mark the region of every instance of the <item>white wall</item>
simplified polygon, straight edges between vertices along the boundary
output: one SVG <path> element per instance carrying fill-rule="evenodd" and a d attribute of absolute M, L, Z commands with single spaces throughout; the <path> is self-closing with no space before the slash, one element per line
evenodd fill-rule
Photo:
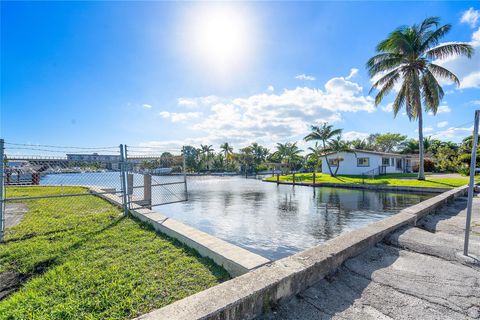
<path fill-rule="evenodd" d="M 352 153 L 345 153 L 344 152 L 337 154 L 333 154 L 326 157 L 329 159 L 333 159 L 339 157 L 344 159 L 340 162 L 340 166 L 337 174 L 356 175 L 360 175 L 370 170 L 377 169 L 382 165 L 382 158 L 385 156 L 370 153 L 356 152 L 356 155 Z M 403 172 L 403 170 L 396 169 L 396 159 L 400 157 L 394 158 L 395 159 L 392 167 L 392 157 L 388 157 L 390 158 L 389 166 L 386 167 L 386 173 L 394 173 Z M 362 157 L 370 158 L 369 166 L 357 166 L 357 158 L 364 158 Z M 325 157 L 322 160 L 322 173 L 326 174 L 330 174 Z M 332 171 L 335 172 L 336 168 L 332 166 Z M 404 167 L 404 162 L 402 164 Z"/>

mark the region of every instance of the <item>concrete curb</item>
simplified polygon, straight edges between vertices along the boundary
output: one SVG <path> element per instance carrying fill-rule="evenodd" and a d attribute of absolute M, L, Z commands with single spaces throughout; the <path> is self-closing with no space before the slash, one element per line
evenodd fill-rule
<path fill-rule="evenodd" d="M 416 224 L 417 220 L 426 215 L 433 212 L 447 202 L 465 194 L 468 187 L 464 186 L 443 193 L 416 205 L 405 209 L 393 216 L 371 224 L 366 227 L 343 234 L 320 245 L 283 259 L 271 263 L 238 277 L 136 318 L 145 320 L 158 319 L 180 320 L 191 319 L 224 319 L 228 320 L 237 319 L 251 319 L 267 311 L 274 305 L 302 291 L 317 282 L 340 266 L 346 260 L 359 254 L 379 242 L 389 233 L 408 224 Z"/>
<path fill-rule="evenodd" d="M 297 182 L 294 184 L 291 182 L 280 181 L 278 184 L 287 185 L 303 186 L 316 187 L 330 187 L 339 188 L 356 189 L 379 190 L 391 191 L 402 192 L 407 192 L 430 193 L 440 193 L 448 191 L 454 189 L 452 188 L 421 187 L 395 186 L 382 185 L 368 184 L 349 184 L 329 183 L 325 182 L 312 184 L 314 183 Z M 276 183 L 278 181 L 266 180 L 262 180 L 263 182 Z"/>
<path fill-rule="evenodd" d="M 217 264 L 223 267 L 233 277 L 237 277 L 263 265 L 270 262 L 268 259 L 232 244 L 194 228 L 186 225 L 174 219 L 169 218 L 157 212 L 132 204 L 130 214 L 138 219 L 151 225 L 157 231 L 167 235 L 196 250 L 202 256 L 210 258 Z M 122 206 L 120 197 L 112 194 L 99 194 L 103 189 L 93 187 L 89 187 L 90 192 L 117 206 Z"/>

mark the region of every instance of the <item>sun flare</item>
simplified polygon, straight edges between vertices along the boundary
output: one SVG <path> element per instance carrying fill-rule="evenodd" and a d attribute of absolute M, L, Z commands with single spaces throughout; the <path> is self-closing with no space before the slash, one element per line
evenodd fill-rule
<path fill-rule="evenodd" d="M 251 38 L 251 27 L 248 16 L 241 10 L 237 10 L 233 7 L 207 7 L 199 10 L 192 14 L 188 22 L 191 27 L 190 51 L 199 61 L 199 63 L 204 64 L 219 71 L 228 71 L 239 66 L 247 59 L 251 52 L 252 47 Z"/>

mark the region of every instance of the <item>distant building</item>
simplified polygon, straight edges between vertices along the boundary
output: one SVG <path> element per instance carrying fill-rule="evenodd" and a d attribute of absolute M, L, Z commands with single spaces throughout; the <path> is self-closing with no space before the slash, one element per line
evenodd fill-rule
<path fill-rule="evenodd" d="M 89 162 L 107 162 L 111 163 L 120 161 L 120 156 L 118 155 L 102 155 L 97 153 L 94 153 L 90 154 L 67 154 L 67 159 L 68 161 Z"/>

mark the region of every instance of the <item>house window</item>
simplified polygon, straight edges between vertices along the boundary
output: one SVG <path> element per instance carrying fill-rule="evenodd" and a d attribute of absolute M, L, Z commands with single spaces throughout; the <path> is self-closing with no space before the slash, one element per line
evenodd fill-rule
<path fill-rule="evenodd" d="M 402 168 L 402 159 L 396 159 L 396 169 L 401 170 Z"/>
<path fill-rule="evenodd" d="M 328 159 L 328 161 L 329 165 L 333 167 L 337 167 L 339 162 L 339 160 L 337 159 Z"/>
<path fill-rule="evenodd" d="M 382 158 L 382 165 L 385 166 L 389 166 L 390 162 L 390 158 Z"/>
<path fill-rule="evenodd" d="M 357 158 L 357 166 L 360 167 L 368 167 L 369 165 L 369 158 L 365 157 L 361 158 Z"/>
<path fill-rule="evenodd" d="M 393 167 L 395 165 L 394 160 L 394 158 L 391 158 L 391 164 L 389 164 Z"/>

